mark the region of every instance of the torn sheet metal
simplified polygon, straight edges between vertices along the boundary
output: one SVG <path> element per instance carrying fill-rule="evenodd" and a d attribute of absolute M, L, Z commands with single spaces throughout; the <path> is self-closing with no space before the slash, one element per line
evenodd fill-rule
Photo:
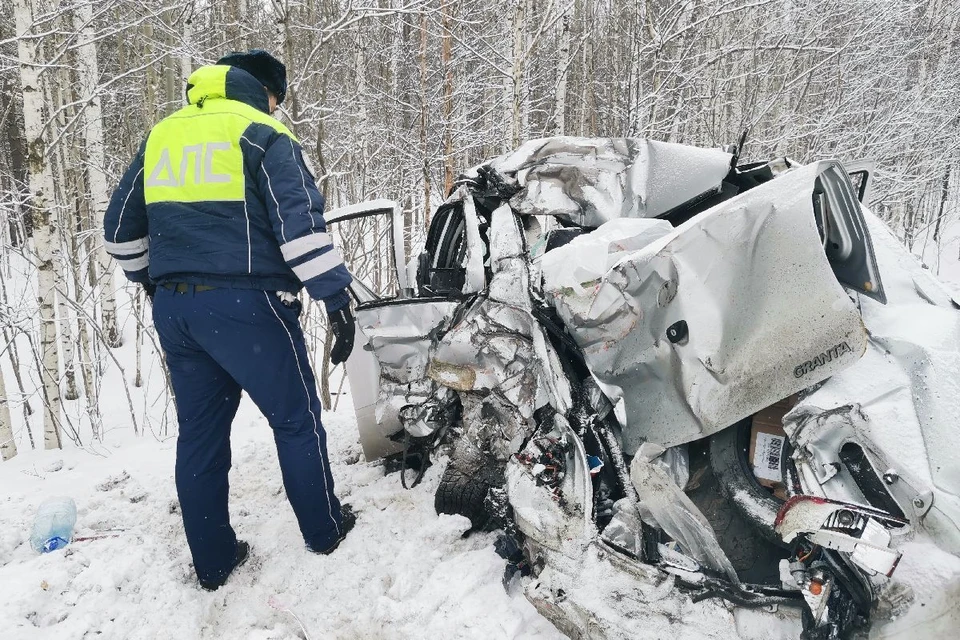
<path fill-rule="evenodd" d="M 612 518 L 602 532 L 602 539 L 636 558 L 643 558 L 642 517 L 637 500 L 630 498 L 621 498 L 614 503 Z"/>
<path fill-rule="evenodd" d="M 463 202 L 464 226 L 464 231 L 466 238 L 466 247 L 464 260 L 465 280 L 462 293 L 466 294 L 482 292 L 486 284 L 484 264 L 486 248 L 481 238 L 479 228 L 479 221 L 473 197 L 464 185 L 460 189 Z"/>
<path fill-rule="evenodd" d="M 563 416 L 555 413 L 553 428 L 539 433 L 529 440 L 525 447 L 509 460 L 505 472 L 507 494 L 519 530 L 540 544 L 555 550 L 561 550 L 571 545 L 580 546 L 594 537 L 595 531 L 592 516 L 592 503 L 593 493 L 586 453 L 582 443 Z"/>
<path fill-rule="evenodd" d="M 860 404 L 848 404 L 827 411 L 806 403 L 802 403 L 785 417 L 794 450 L 793 458 L 806 486 L 823 487 L 831 498 L 848 502 L 867 504 L 892 500 L 887 509 L 892 514 L 918 520 L 931 508 L 933 501 L 930 487 L 917 478 L 912 470 L 895 463 L 878 450 L 868 435 L 870 430 L 867 416 Z M 888 496 L 864 495 L 862 481 L 853 477 L 847 463 L 849 460 L 862 475 L 873 473 L 877 484 L 867 486 Z M 881 477 L 886 474 L 891 480 L 880 485 Z M 872 360 L 868 351 L 867 362 Z"/>
<path fill-rule="evenodd" d="M 357 320 L 380 366 L 380 400 L 377 406 L 377 421 L 388 425 L 407 405 L 423 405 L 436 396 L 437 386 L 427 375 L 429 350 L 437 335 L 453 315 L 459 303 L 450 301 L 425 301 L 411 300 L 400 303 L 357 309 Z M 406 425 L 413 436 L 428 436 L 438 425 L 420 423 L 419 427 Z"/>
<path fill-rule="evenodd" d="M 514 405 L 524 419 L 529 419 L 536 408 L 546 403 L 546 397 L 538 397 L 538 374 L 534 360 L 535 352 L 531 336 L 534 330 L 532 317 L 528 313 L 511 306 L 479 297 L 465 313 L 463 319 L 450 329 L 438 343 L 431 357 L 426 373 L 434 382 L 461 392 L 497 393 Z"/>
<path fill-rule="evenodd" d="M 665 471 L 668 477 L 681 489 L 685 488 L 690 478 L 690 467 L 688 447 L 684 445 L 666 448 L 651 442 L 647 442 L 640 446 L 637 454 Z"/>
<path fill-rule="evenodd" d="M 637 491 L 642 507 L 650 512 L 659 527 L 678 543 L 683 553 L 695 559 L 705 566 L 726 575 L 733 584 L 739 584 L 739 579 L 731 562 L 722 549 L 708 520 L 670 476 L 665 465 L 657 464 L 643 455 L 636 455 L 631 464 L 631 479 Z"/>
<path fill-rule="evenodd" d="M 642 249 L 653 242 L 672 233 L 674 228 L 668 221 L 654 219 L 617 219 L 604 224 L 595 231 L 573 238 L 563 250 L 553 250 L 545 253 L 541 262 L 545 290 L 564 292 L 564 300 L 572 303 L 578 301 L 590 302 L 590 294 L 608 272 L 621 260 Z M 582 309 L 579 315 L 586 315 L 589 309 Z"/>
<path fill-rule="evenodd" d="M 907 524 L 904 520 L 872 507 L 804 495 L 792 497 L 781 509 L 776 518 L 775 530 L 788 545 L 800 536 L 813 544 L 850 554 L 849 559 L 869 575 L 881 574 L 890 578 L 898 563 L 902 554 L 890 547 L 891 540 L 890 529 Z"/>
<path fill-rule="evenodd" d="M 566 411 L 570 405 L 570 389 L 553 349 L 531 312 L 528 265 L 525 258 L 522 232 L 513 213 L 506 204 L 493 211 L 489 233 L 492 276 L 487 294 L 479 297 L 463 312 L 460 320 L 439 340 L 431 354 L 427 374 L 437 383 L 462 393 L 477 392 L 496 394 L 511 403 L 525 420 L 529 420 L 536 409 L 554 401 L 557 411 Z"/>
<path fill-rule="evenodd" d="M 867 336 L 856 307 L 836 279 L 822 247 L 813 212 L 812 195 L 816 178 L 827 162 L 803 167 L 718 205 L 643 248 L 622 258 L 584 296 L 545 279 L 545 294 L 584 353 L 586 363 L 609 399 L 625 403 L 624 452 L 631 456 L 644 440 L 671 446 L 706 437 L 779 400 L 824 379 L 857 361 L 866 350 Z M 557 262 L 579 260 L 576 244 L 555 248 Z"/>
<path fill-rule="evenodd" d="M 544 568 L 525 584 L 525 595 L 538 611 L 572 640 L 634 640 L 638 638 L 681 638 L 685 640 L 798 640 L 800 633 L 800 610 L 793 607 L 754 608 L 732 607 L 716 597 L 694 602 L 686 592 L 678 587 L 676 579 L 649 565 L 629 560 L 601 542 L 593 542 L 577 555 L 569 555 L 547 549 L 533 549 L 528 552 L 531 557 L 541 558 Z"/>
<path fill-rule="evenodd" d="M 456 428 L 456 453 L 450 463 L 458 465 L 463 473 L 471 475 L 481 474 L 491 467 L 502 469 L 503 465 L 523 444 L 535 429 L 535 421 L 522 418 L 508 400 L 498 395 L 484 395 L 477 393 L 460 393 L 459 397 L 461 405 L 460 426 Z M 501 477 L 496 480 L 498 485 L 503 482 Z"/>
<path fill-rule="evenodd" d="M 508 205 L 503 204 L 492 213 L 489 232 L 490 242 L 490 263 L 492 276 L 489 287 L 489 299 L 511 305 L 519 309 L 529 310 L 531 306 L 529 294 L 530 286 L 528 265 L 524 247 L 523 233 L 515 216 Z"/>
<path fill-rule="evenodd" d="M 564 219 L 580 226 L 595 227 L 616 218 L 650 218 L 658 216 L 702 194 L 717 189 L 730 170 L 732 156 L 726 152 L 636 138 L 591 138 L 556 137 L 529 141 L 513 152 L 493 160 L 490 164 L 502 174 L 515 177 L 522 190 L 509 201 L 514 210 L 521 215 L 548 215 Z"/>
<path fill-rule="evenodd" d="M 538 372 L 540 377 L 539 384 L 543 387 L 552 406 L 557 412 L 566 416 L 573 407 L 571 383 L 564 373 L 558 354 L 542 326 L 538 324 L 535 328 L 532 337 Z"/>

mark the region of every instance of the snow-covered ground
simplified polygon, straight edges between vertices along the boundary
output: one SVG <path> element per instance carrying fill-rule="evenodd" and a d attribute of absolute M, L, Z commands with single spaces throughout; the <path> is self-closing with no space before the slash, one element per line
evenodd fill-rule
<path fill-rule="evenodd" d="M 942 237 L 939 242 L 934 242 L 931 232 L 925 233 L 918 238 L 913 252 L 922 257 L 923 261 L 938 278 L 960 294 L 960 220 L 949 220 L 943 224 Z"/>
<path fill-rule="evenodd" d="M 173 479 L 175 427 L 162 425 L 174 415 L 165 397 L 162 367 L 146 341 L 143 365 L 145 385 L 125 393 L 121 375 L 131 382 L 134 365 L 134 326 L 128 300 L 121 307 L 126 345 L 114 352 L 123 373 L 110 360 L 100 396 L 106 435 L 103 444 L 93 443 L 83 424 L 84 400 L 65 403 L 65 410 L 85 433 L 85 447 L 46 452 L 31 449 L 20 422 L 20 397 L 10 399 L 20 456 L 0 464 L 0 638 L 265 638 L 563 638 L 520 593 L 503 589 L 504 562 L 493 552 L 494 534 L 463 535 L 470 523 L 464 518 L 436 515 L 432 498 L 443 467 L 442 461 L 428 470 L 422 484 L 409 492 L 402 489 L 397 474 L 386 474 L 382 464 L 363 460 L 351 403 L 344 396 L 337 411 L 323 414 L 339 495 L 360 512 L 357 527 L 335 553 L 328 557 L 306 553 L 292 511 L 284 496 L 270 427 L 246 398 L 234 424 L 230 511 L 239 536 L 252 544 L 252 557 L 217 593 L 207 593 L 197 587 L 179 516 Z M 898 572 L 923 608 L 939 610 L 958 596 L 960 561 L 942 562 L 919 543 L 905 556 Z M 77 537 L 86 538 L 51 554 L 37 555 L 26 542 L 37 506 L 47 498 L 62 495 L 73 497 L 78 507 Z M 957 225 L 937 262 L 927 253 L 924 261 L 960 293 L 960 262 L 955 261 L 960 233 Z M 23 269 L 6 283 L 15 317 L 31 323 L 32 285 Z M 685 636 L 679 620 L 638 630 L 638 637 Z M 912 619 L 908 614 L 878 632 L 877 637 L 911 638 Z M 28 388 L 38 386 L 27 341 L 18 341 Z M 31 420 L 34 438 L 43 445 L 39 410 Z M 0 358 L 9 387 L 13 378 L 8 357 Z M 887 613 L 898 611 L 896 593 L 887 595 Z M 954 591 L 938 595 L 936 585 L 949 584 Z M 144 430 L 134 435 L 133 421 Z"/>
<path fill-rule="evenodd" d="M 470 524 L 459 516 L 438 516 L 433 510 L 433 492 L 443 466 L 429 468 L 422 485 L 408 492 L 401 488 L 397 474 L 385 475 L 383 465 L 362 461 L 351 407 L 324 416 L 338 492 L 359 511 L 358 524 L 338 550 L 328 558 L 305 551 L 295 519 L 284 493 L 269 425 L 246 399 L 234 424 L 230 514 L 239 537 L 251 542 L 252 556 L 217 593 L 202 592 L 196 584 L 179 514 L 173 480 L 175 439 L 131 438 L 99 455 L 76 449 L 50 452 L 26 451 L 0 467 L 0 637 L 12 639 L 51 638 L 314 638 L 556 638 L 563 637 L 520 594 L 508 595 L 501 583 L 504 563 L 493 551 L 494 533 L 461 537 Z M 76 542 L 59 551 L 37 556 L 27 541 L 35 509 L 46 497 L 68 495 L 78 503 L 77 537 L 115 532 L 115 537 Z M 303 621 L 306 636 L 293 616 Z"/>
<path fill-rule="evenodd" d="M 270 426 L 246 397 L 233 425 L 230 511 L 238 536 L 252 544 L 251 558 L 215 593 L 198 588 L 179 513 L 174 483 L 175 413 L 165 394 L 162 366 L 146 336 L 142 357 L 143 387 L 134 387 L 135 327 L 129 295 L 136 290 L 127 283 L 118 296 L 125 344 L 108 357 L 100 398 L 105 434 L 101 444 L 91 438 L 83 400 L 64 402 L 65 415 L 82 436 L 82 449 L 65 439 L 65 450 L 43 451 L 41 403 L 36 393 L 29 398 L 35 412 L 29 421 L 39 450 L 31 450 L 22 419 L 22 397 L 12 389 L 14 376 L 6 353 L 0 360 L 7 382 L 19 456 L 0 464 L 0 640 L 100 638 L 104 639 L 287 638 L 563 638 L 520 593 L 508 593 L 501 584 L 505 563 L 494 551 L 495 534 L 462 535 L 470 527 L 467 518 L 436 515 L 432 498 L 444 466 L 441 460 L 428 470 L 420 486 L 405 492 L 396 473 L 386 474 L 382 463 L 363 460 L 351 400 L 342 396 L 337 412 L 323 413 L 338 495 L 360 512 L 356 527 L 333 555 L 319 556 L 306 552 L 291 508 L 285 497 Z M 32 551 L 27 538 L 39 503 L 53 496 L 73 497 L 78 507 L 77 537 L 97 537 L 42 556 Z M 4 274 L 12 318 L 25 326 L 34 321 L 35 282 L 26 264 L 15 258 L 11 278 Z M 29 343 L 21 333 L 18 342 L 27 392 L 39 388 Z"/>

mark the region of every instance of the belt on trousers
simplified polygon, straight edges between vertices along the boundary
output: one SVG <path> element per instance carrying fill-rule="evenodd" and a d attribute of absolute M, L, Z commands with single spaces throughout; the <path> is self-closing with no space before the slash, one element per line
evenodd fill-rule
<path fill-rule="evenodd" d="M 192 285 L 185 283 L 166 283 L 162 285 L 167 289 L 180 293 L 187 293 L 192 286 L 195 292 L 200 292 L 214 290 L 216 287 L 204 285 Z"/>

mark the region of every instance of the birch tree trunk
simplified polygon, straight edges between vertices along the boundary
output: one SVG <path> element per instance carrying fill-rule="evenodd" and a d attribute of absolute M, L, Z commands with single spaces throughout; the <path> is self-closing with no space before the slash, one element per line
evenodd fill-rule
<path fill-rule="evenodd" d="M 39 40 L 30 37 L 34 13 L 42 13 L 40 0 L 15 0 L 14 8 L 18 38 L 18 53 L 24 105 L 24 123 L 28 152 L 29 181 L 34 224 L 33 240 L 38 264 L 38 298 L 41 329 L 41 376 L 44 392 L 44 441 L 46 449 L 62 448 L 60 425 L 60 395 L 58 383 L 59 367 L 55 305 L 56 267 L 56 218 L 52 209 L 54 189 L 53 175 L 48 160 L 42 117 L 44 104 L 40 73 L 43 61 L 38 61 Z"/>
<path fill-rule="evenodd" d="M 442 22 L 441 60 L 444 74 L 443 95 L 444 139 L 444 197 L 452 190 L 454 178 L 453 124 L 452 120 L 453 110 L 453 67 L 451 62 L 452 44 L 450 2 L 445 2 L 441 4 Z"/>
<path fill-rule="evenodd" d="M 183 100 L 181 91 L 184 85 L 178 86 L 181 64 L 179 57 L 175 56 L 173 52 L 176 45 L 173 34 L 175 28 L 175 12 L 172 8 L 164 16 L 164 21 L 168 27 L 165 38 L 167 52 L 163 61 L 164 110 L 163 116 L 171 114 L 182 106 Z"/>
<path fill-rule="evenodd" d="M 422 168 L 424 196 L 424 226 L 429 228 L 430 217 L 431 184 L 429 166 L 429 153 L 427 143 L 428 114 L 427 95 L 428 90 L 427 57 L 428 34 L 427 27 L 427 17 L 425 13 L 421 17 L 420 36 L 420 139 L 422 158 Z"/>
<path fill-rule="evenodd" d="M 301 127 L 300 119 L 301 113 L 299 101 L 299 86 L 297 82 L 297 69 L 295 65 L 295 61 L 292 8 L 292 4 L 288 1 L 283 3 L 279 27 L 283 43 L 284 57 L 284 62 L 287 68 L 288 84 L 286 96 L 292 121 L 289 126 L 296 136 L 300 134 L 299 127 Z"/>
<path fill-rule="evenodd" d="M 26 393 L 20 363 L 20 359 L 16 342 L 16 333 L 10 323 L 5 323 L 0 326 L 0 335 L 7 346 L 7 353 L 10 360 L 18 390 L 23 400 L 24 421 L 32 444 L 33 444 L 32 433 L 30 433 L 29 417 L 34 414 Z M 0 278 L 0 305 L 6 308 L 9 304 L 5 278 Z"/>
<path fill-rule="evenodd" d="M 97 369 L 94 365 L 94 361 L 89 329 L 89 323 L 87 318 L 79 317 L 78 322 L 79 348 L 79 357 L 88 417 L 89 417 L 94 438 L 102 441 L 102 419 L 99 404 Z M 82 291 L 82 278 L 78 269 L 74 269 L 74 286 L 77 291 Z"/>
<path fill-rule="evenodd" d="M 629 73 L 628 78 L 629 86 L 628 90 L 627 119 L 626 131 L 628 136 L 637 136 L 642 130 L 642 124 L 640 118 L 642 112 L 641 105 L 642 96 L 641 91 L 644 70 L 642 54 L 644 41 L 646 33 L 644 27 L 647 17 L 644 9 L 645 5 L 637 2 L 633 13 L 630 31 L 631 36 L 630 56 L 628 62 Z"/>
<path fill-rule="evenodd" d="M 0 369 L 0 456 L 5 461 L 10 459 L 17 455 L 17 448 L 13 438 L 12 424 L 7 395 L 2 369 Z"/>
<path fill-rule="evenodd" d="M 90 205 L 96 228 L 102 228 L 103 218 L 109 199 L 107 180 L 104 172 L 105 162 L 104 140 L 101 101 L 99 90 L 100 82 L 93 22 L 92 3 L 79 3 L 76 9 L 75 18 L 80 28 L 80 40 L 77 60 L 82 96 L 87 101 L 83 113 L 83 134 L 87 165 L 87 173 L 90 189 Z M 109 345 L 115 348 L 120 346 L 122 341 L 117 321 L 114 275 L 114 264 L 100 241 L 94 241 L 96 261 L 98 268 L 99 299 L 103 332 Z"/>
<path fill-rule="evenodd" d="M 245 27 L 247 8 L 245 0 L 229 0 L 224 8 L 225 18 L 226 23 L 224 29 L 227 40 L 226 45 L 227 49 L 237 51 L 242 51 L 246 50 L 246 31 Z"/>
<path fill-rule="evenodd" d="M 950 181 L 953 164 L 948 164 L 942 181 L 940 198 L 937 216 L 934 224 L 933 239 L 935 243 L 939 244 L 941 240 L 941 229 L 944 216 L 944 211 L 948 201 Z"/>
<path fill-rule="evenodd" d="M 511 124 L 511 147 L 515 148 L 519 146 L 521 138 L 523 93 L 522 89 L 524 74 L 525 51 L 527 39 L 526 35 L 525 0 L 514 0 L 514 4 L 511 22 L 513 41 L 511 75 L 511 100 L 509 106 L 509 116 Z"/>
<path fill-rule="evenodd" d="M 190 50 L 190 44 L 193 36 L 192 33 L 195 8 L 193 2 L 188 2 L 184 10 L 184 17 L 181 29 L 183 44 L 180 54 L 180 90 L 183 91 L 192 72 L 192 60 Z"/>
<path fill-rule="evenodd" d="M 238 24 L 239 40 L 235 46 L 239 51 L 247 50 L 248 46 L 248 29 L 251 22 L 248 15 L 249 9 L 247 0 L 236 0 L 237 13 L 238 17 Z"/>
<path fill-rule="evenodd" d="M 62 394 L 63 399 L 76 400 L 79 396 L 74 365 L 75 348 L 70 309 L 68 304 L 69 294 L 66 278 L 70 264 L 78 262 L 77 256 L 69 247 L 75 237 L 75 226 L 71 209 L 79 203 L 85 190 L 78 170 L 82 165 L 75 145 L 60 144 L 57 148 L 48 150 L 49 163 L 53 174 L 61 177 L 53 184 L 60 189 L 54 193 L 53 200 L 64 204 L 57 229 L 60 234 L 52 240 L 58 248 L 54 252 L 54 267 L 57 310 L 61 351 L 61 363 L 64 371 L 65 389 Z M 70 86 L 70 75 L 67 69 L 61 68 L 56 73 L 52 82 L 48 80 L 53 69 L 47 69 L 48 81 L 44 82 L 46 100 L 52 111 L 59 113 L 56 118 L 51 119 L 50 126 L 61 130 L 65 128 L 65 120 L 70 114 L 70 110 L 63 107 L 70 101 L 65 95 L 65 88 Z"/>
<path fill-rule="evenodd" d="M 521 80 L 519 85 L 520 101 L 520 115 L 519 138 L 521 142 L 530 138 L 530 118 L 532 107 L 531 93 L 533 92 L 533 87 L 531 74 L 535 71 L 534 65 L 536 61 L 533 56 L 533 29 L 537 28 L 538 18 L 536 4 L 530 0 L 521 0 L 523 6 L 522 13 L 523 17 L 521 22 L 523 31 L 522 46 L 522 57 Z"/>
<path fill-rule="evenodd" d="M 11 77 L 8 81 L 4 82 L 2 89 L 6 94 L 11 97 L 9 113 L 5 119 L 5 133 L 9 149 L 9 157 L 12 187 L 11 192 L 21 193 L 24 186 L 28 182 L 27 173 L 24 134 L 18 125 L 21 108 L 16 99 L 16 79 Z M 18 219 L 16 215 L 11 216 L 6 223 L 12 247 L 19 247 L 26 244 L 26 235 L 30 226 L 27 216 L 24 212 Z M 15 208 L 11 213 L 17 213 Z"/>
<path fill-rule="evenodd" d="M 554 135 L 565 135 L 565 117 L 568 71 L 570 63 L 570 47 L 571 43 L 570 24 L 570 10 L 568 6 L 563 13 L 560 26 L 560 45 L 557 57 L 557 78 L 554 114 L 552 120 L 552 131 Z"/>
<path fill-rule="evenodd" d="M 158 86 L 157 73 L 153 64 L 149 64 L 146 68 L 144 77 L 145 83 L 144 107 L 146 111 L 147 121 L 152 126 L 158 119 Z M 142 26 L 142 35 L 138 34 L 142 37 L 145 43 L 144 49 L 145 53 L 143 57 L 146 60 L 150 60 L 153 55 L 154 30 L 153 26 L 149 21 L 145 21 Z"/>
<path fill-rule="evenodd" d="M 76 400 L 80 397 L 76 382 L 76 372 L 74 364 L 76 346 L 72 327 L 71 310 L 67 303 L 68 297 L 67 284 L 63 274 L 67 273 L 67 263 L 62 257 L 62 249 L 58 253 L 60 257 L 55 264 L 55 269 L 57 276 L 56 284 L 58 291 L 56 296 L 59 321 L 63 365 L 66 388 L 62 398 L 69 400 Z"/>
<path fill-rule="evenodd" d="M 357 147 L 358 159 L 354 164 L 355 169 L 353 175 L 357 184 L 352 195 L 353 202 L 359 202 L 367 197 L 365 177 L 367 173 L 367 165 L 369 153 L 367 130 L 369 123 L 367 107 L 367 65 L 366 44 L 358 28 L 356 41 L 355 70 L 357 81 L 357 121 L 358 143 Z"/>

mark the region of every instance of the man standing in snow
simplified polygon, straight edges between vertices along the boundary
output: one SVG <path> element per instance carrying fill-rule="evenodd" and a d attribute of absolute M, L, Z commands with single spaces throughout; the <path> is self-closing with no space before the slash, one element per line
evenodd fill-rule
<path fill-rule="evenodd" d="M 153 317 L 175 392 L 179 425 L 175 478 L 186 535 L 201 587 L 216 590 L 248 555 L 249 545 L 237 539 L 228 517 L 228 472 L 231 466 L 230 431 L 243 389 L 258 406 L 274 431 L 284 485 L 308 549 L 321 555 L 333 552 L 353 526 L 356 516 L 335 497 L 315 383 L 299 321 L 300 306 L 294 294 L 304 286 L 313 298 L 324 302 L 336 339 L 331 361 L 337 365 L 349 356 L 354 342 L 354 324 L 346 288 L 352 279 L 325 229 L 324 202 L 295 137 L 271 115 L 284 98 L 287 87 L 285 66 L 263 50 L 229 54 L 215 65 L 198 68 L 187 81 L 188 105 L 154 126 L 113 194 L 104 219 L 106 250 L 119 262 L 129 280 L 142 284 L 153 299 Z"/>

